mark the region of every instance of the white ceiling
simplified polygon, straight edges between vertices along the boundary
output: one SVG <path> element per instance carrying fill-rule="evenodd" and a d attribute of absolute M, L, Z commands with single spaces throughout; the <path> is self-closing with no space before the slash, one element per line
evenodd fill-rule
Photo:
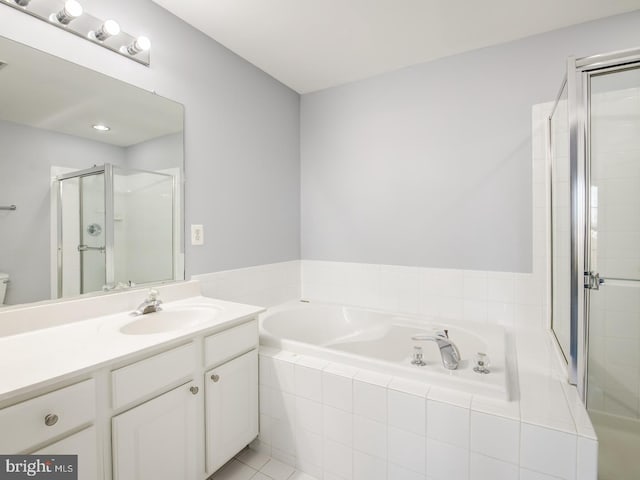
<path fill-rule="evenodd" d="M 282 82 L 300 93 L 307 93 L 457 53 L 505 42 L 559 28 L 633 10 L 640 8 L 640 0 L 205 0 L 153 0 L 159 4 Z"/>
<path fill-rule="evenodd" d="M 6 67 L 0 69 L 0 119 L 38 128 L 90 139 L 123 147 L 129 146 L 161 136 L 181 131 L 183 127 L 183 110 L 181 105 L 120 81 L 10 40 L 0 37 L 0 62 L 6 63 Z M 99 122 L 111 127 L 111 131 L 102 134 L 91 127 Z"/>

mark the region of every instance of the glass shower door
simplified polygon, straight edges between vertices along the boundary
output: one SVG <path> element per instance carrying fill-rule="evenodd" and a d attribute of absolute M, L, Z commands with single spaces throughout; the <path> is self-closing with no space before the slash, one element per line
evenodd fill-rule
<path fill-rule="evenodd" d="M 127 285 L 173 280 L 174 276 L 175 230 L 175 208 L 174 179 L 172 175 L 161 173 L 113 167 L 114 208 L 114 248 L 115 282 Z"/>
<path fill-rule="evenodd" d="M 58 208 L 58 225 L 57 229 L 59 258 L 58 273 L 58 297 L 71 296 L 102 289 L 106 282 L 105 240 L 106 236 L 105 189 L 105 171 L 92 169 L 88 171 L 75 172 L 59 177 Z"/>
<path fill-rule="evenodd" d="M 551 250 L 552 254 L 551 271 L 552 278 L 551 311 L 552 330 L 557 340 L 565 359 L 568 363 L 571 355 L 571 327 L 570 323 L 571 311 L 571 241 L 570 229 L 571 219 L 570 205 L 571 201 L 569 181 L 570 176 L 568 100 L 568 86 L 565 80 L 549 119 L 549 153 L 551 161 Z"/>
<path fill-rule="evenodd" d="M 590 274 L 585 276 L 589 286 L 587 300 L 589 329 L 588 348 L 587 406 L 600 439 L 600 479 L 640 478 L 640 461 L 637 454 L 640 449 L 640 93 L 640 65 L 592 72 L 589 83 L 590 108 L 588 120 L 589 134 L 588 155 L 589 161 L 588 196 L 587 266 Z M 624 464 L 624 474 L 617 470 Z"/>
<path fill-rule="evenodd" d="M 80 213 L 79 232 L 80 242 L 77 248 L 80 254 L 80 293 L 100 291 L 106 283 L 105 234 L 105 173 L 80 177 Z"/>

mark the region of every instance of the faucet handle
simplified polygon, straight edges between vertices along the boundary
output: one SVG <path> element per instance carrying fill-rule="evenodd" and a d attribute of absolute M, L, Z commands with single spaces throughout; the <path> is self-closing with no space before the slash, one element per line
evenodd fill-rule
<path fill-rule="evenodd" d="M 153 288 L 151 288 L 148 293 L 148 298 L 146 298 L 150 301 L 155 301 L 157 300 L 159 295 L 159 291 Z"/>

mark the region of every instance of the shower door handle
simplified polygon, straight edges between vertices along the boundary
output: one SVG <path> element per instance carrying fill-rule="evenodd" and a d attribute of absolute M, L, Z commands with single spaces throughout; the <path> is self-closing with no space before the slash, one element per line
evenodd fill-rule
<path fill-rule="evenodd" d="M 601 285 L 605 283 L 605 280 L 599 276 L 599 273 L 591 271 L 583 273 L 585 274 L 585 280 L 584 284 L 585 288 L 593 290 L 599 290 Z"/>
<path fill-rule="evenodd" d="M 103 246 L 99 247 L 93 247 L 86 245 L 82 244 L 77 246 L 78 252 L 82 252 L 92 250 L 96 250 L 104 254 L 106 247 Z"/>

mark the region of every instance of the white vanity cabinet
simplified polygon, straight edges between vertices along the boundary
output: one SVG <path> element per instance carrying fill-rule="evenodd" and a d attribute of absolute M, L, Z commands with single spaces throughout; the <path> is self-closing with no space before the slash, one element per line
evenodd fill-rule
<path fill-rule="evenodd" d="M 226 331 L 205 338 L 205 366 L 215 366 L 206 372 L 204 381 L 205 390 L 206 454 L 206 472 L 210 475 L 258 436 L 258 356 L 257 352 L 258 340 L 258 326 L 255 320 Z"/>
<path fill-rule="evenodd" d="M 71 454 L 78 455 L 78 478 L 84 480 L 95 480 L 102 479 L 102 475 L 98 476 L 100 471 L 97 454 L 97 443 L 96 430 L 95 426 L 92 426 L 32 453 L 39 455 L 67 455 Z"/>
<path fill-rule="evenodd" d="M 6 454 L 78 454 L 79 479 L 87 480 L 204 480 L 258 436 L 258 328 L 256 307 L 246 307 L 246 313 L 168 342 L 155 344 L 142 342 L 147 347 L 86 368 L 75 377 L 70 373 L 46 389 L 33 387 L 33 396 L 23 393 L 13 401 L 9 395 L 1 399 L 5 408 L 0 408 L 0 452 Z"/>
<path fill-rule="evenodd" d="M 111 420 L 113 472 L 113 480 L 196 480 L 217 470 L 258 435 L 258 329 L 256 319 L 245 323 L 133 363 L 111 372 L 112 406 L 117 413 Z M 204 388 L 200 387 L 204 376 Z"/>
<path fill-rule="evenodd" d="M 198 474 L 197 451 L 199 443 L 197 423 L 199 417 L 197 396 L 200 390 L 193 382 L 189 382 L 121 414 L 112 419 L 113 457 L 113 480 L 157 480 L 196 479 Z"/>
<path fill-rule="evenodd" d="M 95 426 L 96 406 L 95 383 L 93 379 L 90 379 L 26 400 L 0 410 L 0 451 L 4 454 L 65 454 L 78 455 L 78 467 L 81 479 L 94 480 L 99 478 L 100 470 L 98 460 L 98 445 Z"/>
<path fill-rule="evenodd" d="M 206 443 L 207 447 L 206 458 L 208 473 L 213 473 L 255 438 L 258 434 L 258 357 L 257 350 L 255 349 L 247 353 L 207 372 L 205 376 L 205 391 Z"/>

